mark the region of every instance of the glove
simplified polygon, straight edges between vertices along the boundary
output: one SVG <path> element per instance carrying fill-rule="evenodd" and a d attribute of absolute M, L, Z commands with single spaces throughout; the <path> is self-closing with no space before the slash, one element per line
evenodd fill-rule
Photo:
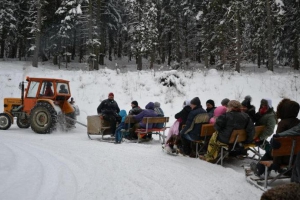
<path fill-rule="evenodd" d="M 102 121 L 103 119 L 103 115 L 100 115 L 99 117 Z"/>
<path fill-rule="evenodd" d="M 260 140 L 260 138 L 256 138 L 252 141 L 254 142 L 256 146 L 259 146 L 263 144 L 263 140 Z"/>

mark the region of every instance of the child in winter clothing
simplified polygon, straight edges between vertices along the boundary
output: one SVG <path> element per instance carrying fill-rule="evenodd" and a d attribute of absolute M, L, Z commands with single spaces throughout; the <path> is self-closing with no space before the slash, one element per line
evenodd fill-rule
<path fill-rule="evenodd" d="M 121 118 L 121 122 L 118 126 L 115 133 L 115 144 L 120 144 L 122 139 L 122 134 L 121 129 L 124 129 L 125 127 L 125 120 L 127 116 L 127 114 L 125 110 L 121 110 L 119 113 L 119 115 L 120 115 L 122 119 Z"/>
<path fill-rule="evenodd" d="M 212 124 L 214 124 L 217 118 L 218 117 L 223 114 L 226 113 L 227 108 L 224 106 L 221 106 L 217 107 L 214 111 L 214 116 L 211 118 L 210 119 L 209 123 Z"/>

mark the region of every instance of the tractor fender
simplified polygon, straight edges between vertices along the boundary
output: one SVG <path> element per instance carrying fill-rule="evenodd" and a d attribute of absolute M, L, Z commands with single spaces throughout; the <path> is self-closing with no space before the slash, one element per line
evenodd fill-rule
<path fill-rule="evenodd" d="M 62 110 L 59 105 L 56 105 L 53 100 L 49 99 L 44 99 L 42 100 L 37 100 L 37 102 L 46 102 L 50 104 L 55 110 L 58 115 L 62 114 Z"/>

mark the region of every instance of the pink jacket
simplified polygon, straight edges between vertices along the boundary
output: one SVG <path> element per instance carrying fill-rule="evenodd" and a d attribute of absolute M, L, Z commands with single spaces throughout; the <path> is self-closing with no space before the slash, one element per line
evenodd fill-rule
<path fill-rule="evenodd" d="M 225 113 L 227 109 L 225 106 L 221 106 L 217 107 L 214 111 L 214 116 L 210 119 L 209 123 L 212 124 L 214 124 L 216 120 L 216 118 Z"/>

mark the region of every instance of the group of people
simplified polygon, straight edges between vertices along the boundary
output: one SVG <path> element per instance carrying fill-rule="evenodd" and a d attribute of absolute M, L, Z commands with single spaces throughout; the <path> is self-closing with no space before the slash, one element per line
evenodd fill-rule
<path fill-rule="evenodd" d="M 269 136 L 278 137 L 292 135 L 300 135 L 300 121 L 297 117 L 299 112 L 300 107 L 298 103 L 289 99 L 284 99 L 277 105 L 277 112 L 274 111 L 271 99 L 265 98 L 261 99 L 259 107 L 257 112 L 254 105 L 250 104 L 252 100 L 251 96 L 247 95 L 242 102 L 226 98 L 221 101 L 221 105 L 216 107 L 214 101 L 210 99 L 206 101 L 206 108 L 202 107 L 200 99 L 196 97 L 190 100 L 185 100 L 180 111 L 175 114 L 175 123 L 170 127 L 164 147 L 168 153 L 179 151 L 181 154 L 195 157 L 196 153 L 192 147 L 192 142 L 202 139 L 199 134 L 203 124 L 213 123 L 216 131 L 211 137 L 207 146 L 205 154 L 199 156 L 200 159 L 210 162 L 215 162 L 219 154 L 220 146 L 228 145 L 232 130 L 245 129 L 247 134 L 247 139 L 244 143 L 254 143 L 266 152 L 259 162 L 250 164 L 256 175 L 261 176 L 265 170 L 265 166 L 269 167 L 269 170 L 273 170 L 280 171 L 280 165 L 289 163 L 288 157 L 272 157 L 271 154 L 272 149 L 281 147 L 272 138 L 270 143 L 267 139 Z M 101 102 L 97 109 L 100 118 L 109 121 L 111 125 L 111 133 L 116 139 L 117 144 L 121 142 L 121 130 L 125 128 L 125 121 L 127 114 L 125 110 L 120 110 L 117 103 L 114 99 L 114 94 L 109 92 L 108 99 Z M 146 128 L 142 121 L 143 117 L 151 117 L 164 116 L 164 112 L 160 107 L 160 103 L 156 102 L 150 102 L 146 105 L 145 109 L 141 109 L 137 101 L 131 101 L 131 110 L 127 113 L 131 116 L 132 122 L 130 132 L 126 139 L 137 139 L 135 132 L 137 128 Z M 254 138 L 255 126 L 264 126 L 265 128 L 258 138 Z M 241 147 L 238 153 L 243 154 L 247 154 L 246 150 Z M 277 130 L 273 136 L 274 131 L 276 123 L 278 123 Z M 151 138 L 151 134 L 144 136 Z M 116 129 L 117 122 L 119 124 Z"/>
<path fill-rule="evenodd" d="M 114 99 L 114 93 L 108 93 L 108 99 L 102 101 L 98 107 L 97 112 L 100 117 L 100 119 L 104 119 L 110 123 L 111 135 L 113 137 L 115 137 L 115 144 L 121 144 L 122 135 L 121 130 L 127 128 L 125 122 L 127 116 L 127 112 L 123 108 L 121 111 L 117 103 Z M 129 135 L 126 135 L 126 138 L 130 140 L 138 139 L 135 130 L 139 128 L 146 128 L 146 124 L 143 123 L 143 117 L 163 117 L 164 113 L 161 107 L 159 102 L 149 102 L 145 107 L 145 109 L 141 109 L 137 101 L 131 101 L 131 108 L 128 113 L 129 116 L 132 120 L 130 124 Z M 144 139 L 151 139 L 153 135 L 148 134 L 144 136 Z M 152 126 L 160 126 L 160 124 L 150 124 L 148 128 L 152 128 Z M 118 123 L 118 128 L 117 126 Z"/>

